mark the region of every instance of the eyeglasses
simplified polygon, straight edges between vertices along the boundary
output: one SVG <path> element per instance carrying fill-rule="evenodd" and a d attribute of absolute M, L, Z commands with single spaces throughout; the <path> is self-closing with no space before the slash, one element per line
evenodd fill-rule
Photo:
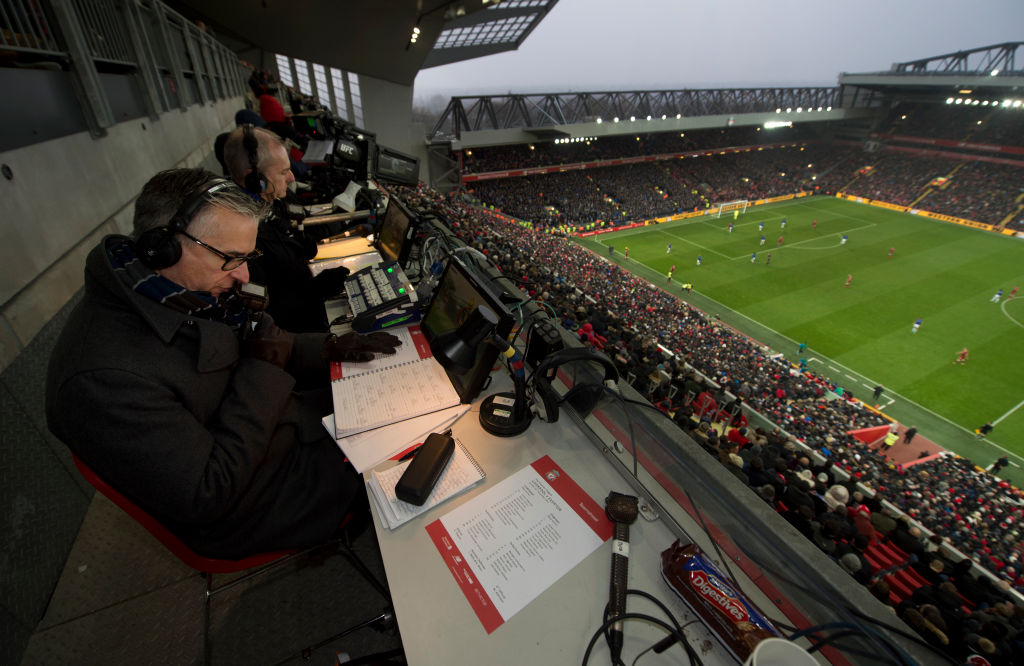
<path fill-rule="evenodd" d="M 252 260 L 262 256 L 263 252 L 257 249 L 248 254 L 240 256 L 227 254 L 198 239 L 183 231 L 178 232 L 198 245 L 212 252 L 225 260 L 221 268 L 224 271 L 231 271 Z"/>

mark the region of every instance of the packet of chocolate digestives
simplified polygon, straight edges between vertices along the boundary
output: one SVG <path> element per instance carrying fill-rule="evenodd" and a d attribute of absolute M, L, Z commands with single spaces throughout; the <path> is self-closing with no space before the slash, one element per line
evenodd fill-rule
<path fill-rule="evenodd" d="M 758 643 L 767 637 L 784 637 L 756 607 L 746 599 L 727 582 L 727 577 L 704 555 L 696 544 L 680 545 L 678 540 L 662 554 L 662 573 L 665 580 L 687 604 L 719 638 L 721 643 L 741 662 L 745 661 Z"/>

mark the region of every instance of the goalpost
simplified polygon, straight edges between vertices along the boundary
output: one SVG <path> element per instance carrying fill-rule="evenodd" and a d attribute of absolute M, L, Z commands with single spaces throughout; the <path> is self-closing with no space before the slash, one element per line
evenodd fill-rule
<path fill-rule="evenodd" d="M 749 200 L 743 199 L 718 204 L 715 210 L 714 215 L 715 218 L 719 218 L 722 216 L 723 212 L 730 213 L 734 211 L 739 211 L 739 215 L 745 213 L 749 205 Z"/>

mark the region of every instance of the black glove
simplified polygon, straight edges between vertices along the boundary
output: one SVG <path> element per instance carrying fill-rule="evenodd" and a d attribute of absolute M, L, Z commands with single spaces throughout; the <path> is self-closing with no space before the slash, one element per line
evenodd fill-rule
<path fill-rule="evenodd" d="M 294 335 L 277 327 L 272 318 L 264 312 L 255 329 L 247 337 L 243 343 L 242 351 L 245 356 L 261 359 L 283 369 L 291 355 L 294 342 Z"/>
<path fill-rule="evenodd" d="M 335 296 L 343 291 L 345 279 L 349 274 L 349 269 L 345 267 L 337 267 L 339 268 L 328 269 L 323 271 L 314 278 L 314 282 L 318 292 L 322 298 L 327 299 Z"/>
<path fill-rule="evenodd" d="M 397 337 L 384 332 L 376 332 L 364 335 L 353 332 L 349 332 L 340 336 L 330 335 L 325 341 L 323 347 L 323 355 L 326 360 L 331 361 L 366 362 L 373 360 L 375 353 L 392 354 L 401 343 Z"/>

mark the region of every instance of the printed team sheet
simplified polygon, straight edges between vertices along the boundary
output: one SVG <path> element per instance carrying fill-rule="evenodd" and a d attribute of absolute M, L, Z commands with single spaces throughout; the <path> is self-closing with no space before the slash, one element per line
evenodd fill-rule
<path fill-rule="evenodd" d="M 492 632 L 585 558 L 612 535 L 613 528 L 602 507 L 588 495 L 549 458 L 545 456 L 427 526 L 428 533 L 487 632 Z"/>

